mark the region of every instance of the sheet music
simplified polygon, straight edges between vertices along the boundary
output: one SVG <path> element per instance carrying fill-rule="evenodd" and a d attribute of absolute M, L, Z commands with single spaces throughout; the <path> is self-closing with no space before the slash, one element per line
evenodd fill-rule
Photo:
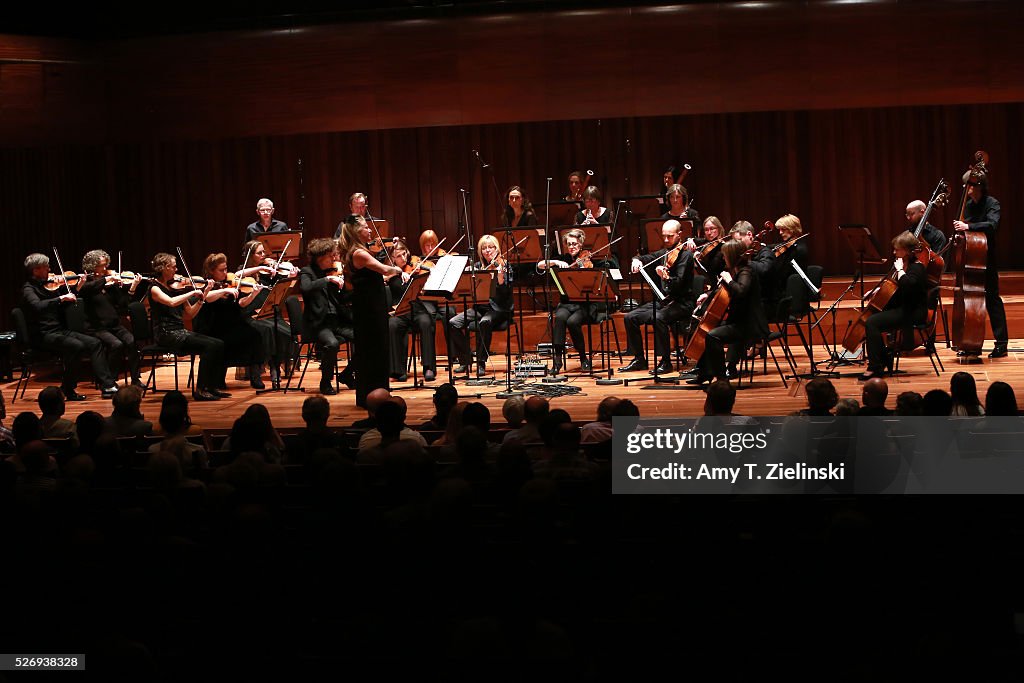
<path fill-rule="evenodd" d="M 655 282 L 647 271 L 645 267 L 642 267 L 639 272 L 647 282 L 652 290 L 661 302 L 666 299 L 666 295 L 662 290 L 659 283 Z"/>
<path fill-rule="evenodd" d="M 459 280 L 467 265 L 469 257 L 465 255 L 446 255 L 438 260 L 435 266 L 430 270 L 430 274 L 423 288 L 424 293 L 450 295 L 455 289 Z"/>

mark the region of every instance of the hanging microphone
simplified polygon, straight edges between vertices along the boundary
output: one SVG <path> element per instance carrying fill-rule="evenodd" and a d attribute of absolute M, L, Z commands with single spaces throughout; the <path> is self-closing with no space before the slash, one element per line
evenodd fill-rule
<path fill-rule="evenodd" d="M 462 188 L 459 188 L 459 191 L 464 194 L 469 194 L 471 193 L 467 190 Z"/>

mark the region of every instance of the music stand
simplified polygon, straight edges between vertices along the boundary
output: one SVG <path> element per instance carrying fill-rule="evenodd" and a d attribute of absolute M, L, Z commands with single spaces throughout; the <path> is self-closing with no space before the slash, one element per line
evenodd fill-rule
<path fill-rule="evenodd" d="M 588 251 L 593 252 L 606 246 L 610 240 L 610 226 L 606 225 L 581 225 L 579 226 L 563 226 L 558 228 L 557 231 L 559 238 L 559 253 L 568 256 L 562 249 L 566 233 L 572 230 L 580 230 L 585 234 L 581 251 Z M 573 259 L 569 257 L 569 261 L 570 265 Z"/>
<path fill-rule="evenodd" d="M 397 317 L 412 313 L 412 303 L 418 299 L 423 288 L 429 276 L 428 272 L 414 275 L 407 284 L 398 303 L 393 306 L 389 316 Z M 413 363 L 413 381 L 411 386 L 392 387 L 391 391 L 415 389 L 421 388 L 426 383 L 420 381 L 418 375 L 417 364 L 414 358 Z M 416 331 L 416 327 L 414 323 L 410 328 L 414 338 Z"/>
<path fill-rule="evenodd" d="M 641 225 L 642 233 L 645 237 L 645 245 L 648 253 L 652 253 L 661 250 L 664 246 L 662 235 L 662 227 L 666 221 L 679 219 L 665 218 L 658 218 L 641 220 Z M 687 220 L 679 221 L 682 226 L 680 232 L 684 236 L 689 229 L 689 236 L 693 236 L 693 222 Z"/>
<path fill-rule="evenodd" d="M 282 232 L 264 233 L 257 234 L 255 238 L 262 243 L 267 254 L 280 261 L 285 261 L 298 259 L 304 250 L 302 245 L 303 231 L 283 231 Z M 289 251 L 285 254 L 281 253 L 287 245 Z"/>
<path fill-rule="evenodd" d="M 667 208 L 661 195 L 641 195 L 616 198 L 615 204 L 621 201 L 626 202 L 626 206 L 627 212 L 637 219 L 651 219 L 659 217 L 665 212 Z"/>
<path fill-rule="evenodd" d="M 537 216 L 539 224 L 556 225 L 570 225 L 574 223 L 576 215 L 581 209 L 582 202 L 568 201 L 561 201 L 557 202 L 551 202 L 548 206 L 547 214 L 550 220 L 545 221 L 546 214 L 544 205 L 534 205 L 534 211 Z"/>
<path fill-rule="evenodd" d="M 860 293 L 862 302 L 864 298 L 864 264 L 882 265 L 888 260 L 880 254 L 879 248 L 868 226 L 861 224 L 842 224 L 837 227 L 848 242 L 851 252 L 857 254 L 860 274 Z"/>
<path fill-rule="evenodd" d="M 605 284 L 609 278 L 608 273 L 603 269 L 570 269 L 564 270 L 555 268 L 550 270 L 551 277 L 560 296 L 562 303 L 580 303 L 585 306 L 589 314 L 592 297 L 604 297 Z M 592 326 L 588 325 L 587 353 L 592 356 Z M 591 371 L 571 376 L 594 376 L 593 364 L 591 361 Z"/>

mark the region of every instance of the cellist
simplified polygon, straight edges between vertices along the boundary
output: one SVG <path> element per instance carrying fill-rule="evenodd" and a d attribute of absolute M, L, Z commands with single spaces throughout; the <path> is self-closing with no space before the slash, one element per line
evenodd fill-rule
<path fill-rule="evenodd" d="M 869 316 L 864 323 L 865 333 L 865 346 L 868 364 L 867 371 L 858 378 L 863 381 L 882 376 L 884 367 L 891 366 L 891 359 L 883 344 L 882 332 L 908 327 L 925 322 L 927 318 L 927 275 L 925 267 L 917 258 L 917 252 L 922 248 L 919 240 L 909 231 L 905 231 L 892 240 L 894 259 L 894 272 L 897 288 L 884 310 Z"/>
<path fill-rule="evenodd" d="M 726 266 L 719 276 L 719 286 L 726 288 L 730 301 L 726 321 L 708 332 L 705 349 L 688 383 L 698 385 L 717 379 L 728 379 L 737 377 L 736 364 L 743 350 L 769 333 L 760 288 L 760 280 L 749 263 L 748 247 L 739 239 L 729 239 L 720 249 Z M 698 306 L 702 305 L 709 294 L 705 293 L 698 298 Z M 730 344 L 727 358 L 723 347 Z"/>
<path fill-rule="evenodd" d="M 998 358 L 1007 356 L 1008 330 L 1004 305 L 999 292 L 998 270 L 996 260 L 997 251 L 996 235 L 1000 219 L 1001 209 L 999 201 L 987 193 L 987 174 L 975 171 L 968 171 L 963 179 L 967 186 L 967 201 L 962 220 L 954 221 L 955 231 L 979 231 L 984 233 L 987 239 L 987 263 L 985 279 L 985 303 L 995 340 L 995 346 L 988 358 Z"/>

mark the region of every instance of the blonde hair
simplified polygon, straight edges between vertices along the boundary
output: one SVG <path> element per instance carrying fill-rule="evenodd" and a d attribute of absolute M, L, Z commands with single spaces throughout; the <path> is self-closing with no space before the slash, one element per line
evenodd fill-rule
<path fill-rule="evenodd" d="M 361 216 L 353 214 L 349 216 L 344 223 L 341 234 L 338 240 L 338 248 L 340 256 L 340 260 L 347 265 L 351 265 L 353 253 L 360 248 L 366 250 L 359 232 L 362 226 L 366 224 L 366 220 Z"/>
<path fill-rule="evenodd" d="M 500 251 L 500 242 L 494 235 L 486 234 L 479 239 L 477 247 L 478 253 L 482 255 L 482 252 L 485 245 L 489 245 L 493 246 Z"/>
<path fill-rule="evenodd" d="M 802 226 L 799 218 L 792 214 L 786 214 L 778 219 L 775 223 L 777 229 L 785 229 L 792 233 L 793 237 L 802 234 Z"/>
<path fill-rule="evenodd" d="M 723 224 L 717 216 L 711 215 L 706 218 L 703 223 L 702 226 L 706 234 L 706 227 L 709 222 L 718 229 L 718 237 L 722 237 L 725 233 L 725 229 Z"/>

